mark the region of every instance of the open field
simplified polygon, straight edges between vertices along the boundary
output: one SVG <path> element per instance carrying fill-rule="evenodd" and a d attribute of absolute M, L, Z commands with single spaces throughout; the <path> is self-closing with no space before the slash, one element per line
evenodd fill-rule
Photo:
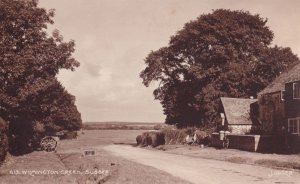
<path fill-rule="evenodd" d="M 185 183 L 190 184 L 188 182 L 152 167 L 146 166 L 135 162 L 129 161 L 121 157 L 115 156 L 101 148 L 105 146 L 115 144 L 125 144 L 130 145 L 135 144 L 135 139 L 136 135 L 144 132 L 140 130 L 86 130 L 77 139 L 69 140 L 62 140 L 59 144 L 56 152 L 47 153 L 42 151 L 38 151 L 22 156 L 17 157 L 11 156 L 5 162 L 0 169 L 0 184 L 13 183 L 11 184 L 18 183 L 28 184 L 35 183 L 65 183 L 70 184 L 77 183 L 81 184 L 88 183 L 101 183 L 116 184 L 120 183 L 124 184 L 139 183 L 147 184 L 158 183 L 171 183 L 178 184 Z M 93 150 L 96 154 L 93 156 L 83 156 L 84 150 Z M 38 171 L 45 171 L 49 173 L 38 173 Z M 84 173 L 88 170 L 88 174 Z M 20 173 L 25 171 L 27 173 Z"/>
<path fill-rule="evenodd" d="M 156 149 L 150 148 L 143 149 L 134 147 L 135 141 L 135 137 L 145 131 L 143 130 L 83 130 L 77 139 L 67 140 L 60 141 L 56 152 L 47 153 L 42 151 L 36 151 L 27 155 L 17 157 L 9 156 L 7 160 L 0 169 L 0 184 L 5 183 L 19 183 L 21 180 L 23 184 L 36 183 L 64 183 L 106 183 L 110 184 L 121 183 L 143 183 L 147 184 L 158 183 L 195 183 L 209 177 L 212 172 L 218 173 L 221 177 L 222 174 L 233 175 L 240 175 L 236 173 L 239 169 L 248 168 L 245 172 L 247 181 L 254 179 L 257 183 L 263 183 L 264 179 L 269 179 L 262 176 L 260 178 L 254 177 L 255 173 L 254 171 L 257 166 L 261 172 L 268 173 L 274 170 L 272 162 L 276 161 L 282 163 L 286 162 L 285 168 L 289 167 L 291 163 L 300 164 L 300 155 L 288 155 L 266 154 L 253 153 L 236 150 L 220 150 L 212 148 L 199 148 L 199 146 L 175 145 L 167 145 L 161 146 Z M 42 173 L 25 174 L 11 173 L 11 171 L 29 171 L 57 171 L 60 173 L 40 174 Z M 290 179 L 284 176 L 282 181 L 293 181 L 293 176 L 299 176 L 298 168 L 295 167 L 296 170 L 285 170 L 293 173 Z M 95 151 L 95 156 L 84 156 L 84 150 L 90 150 Z M 279 176 L 269 181 L 281 181 Z M 181 169 L 171 169 L 171 164 Z M 220 169 L 215 170 L 214 165 Z M 182 172 L 187 174 L 178 174 Z M 243 179 L 242 173 L 240 178 Z M 186 176 L 194 176 L 189 178 Z M 259 167 L 262 165 L 266 167 Z"/>
<path fill-rule="evenodd" d="M 87 122 L 83 123 L 83 129 L 88 130 L 152 130 L 156 128 L 156 127 L 160 127 L 164 124 L 162 123 L 154 123 L 148 122 L 150 123 L 132 122 Z"/>

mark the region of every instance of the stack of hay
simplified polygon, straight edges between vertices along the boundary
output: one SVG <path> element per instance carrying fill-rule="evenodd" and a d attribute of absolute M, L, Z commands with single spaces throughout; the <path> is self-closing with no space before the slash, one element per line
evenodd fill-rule
<path fill-rule="evenodd" d="M 137 144 L 139 146 L 145 147 L 143 146 L 149 146 L 156 147 L 156 146 L 165 144 L 165 137 L 164 133 L 160 132 L 150 131 L 152 132 L 145 132 L 140 135 L 139 134 L 136 138 Z"/>

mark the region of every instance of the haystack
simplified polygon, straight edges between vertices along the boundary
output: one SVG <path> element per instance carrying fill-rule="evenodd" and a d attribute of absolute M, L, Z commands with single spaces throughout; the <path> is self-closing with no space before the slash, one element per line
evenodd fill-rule
<path fill-rule="evenodd" d="M 148 136 L 149 138 L 149 144 L 151 141 L 151 146 L 153 147 L 157 147 L 156 146 L 165 144 L 165 138 L 164 133 L 160 132 L 149 132 Z"/>
<path fill-rule="evenodd" d="M 137 141 L 137 145 L 144 146 L 150 146 L 155 147 L 159 145 L 165 144 L 165 138 L 164 133 L 160 132 L 145 132 L 141 135 L 138 135 L 136 139 Z"/>
<path fill-rule="evenodd" d="M 140 135 L 139 134 L 136 138 L 137 146 L 141 145 L 142 141 L 142 136 Z"/>

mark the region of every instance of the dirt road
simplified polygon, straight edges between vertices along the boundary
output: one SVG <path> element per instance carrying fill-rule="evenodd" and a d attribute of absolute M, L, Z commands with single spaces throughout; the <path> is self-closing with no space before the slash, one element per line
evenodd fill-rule
<path fill-rule="evenodd" d="M 260 183 L 266 184 L 275 183 L 277 184 L 282 183 L 298 183 L 300 180 L 300 172 L 293 170 L 280 170 L 267 168 L 258 166 L 237 164 L 221 161 L 198 158 L 194 158 L 187 156 L 170 154 L 159 151 L 155 151 L 147 150 L 130 146 L 118 145 L 105 146 L 104 149 L 111 152 L 116 155 L 123 157 L 129 160 L 156 168 L 193 183 L 202 184 L 220 184 Z"/>

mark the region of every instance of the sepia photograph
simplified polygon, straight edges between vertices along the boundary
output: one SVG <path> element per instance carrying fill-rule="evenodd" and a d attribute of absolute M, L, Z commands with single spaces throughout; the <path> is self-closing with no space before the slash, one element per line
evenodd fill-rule
<path fill-rule="evenodd" d="M 81 0 L 0 0 L 0 184 L 230 184 L 300 184 L 300 1 L 296 0 Z"/>

